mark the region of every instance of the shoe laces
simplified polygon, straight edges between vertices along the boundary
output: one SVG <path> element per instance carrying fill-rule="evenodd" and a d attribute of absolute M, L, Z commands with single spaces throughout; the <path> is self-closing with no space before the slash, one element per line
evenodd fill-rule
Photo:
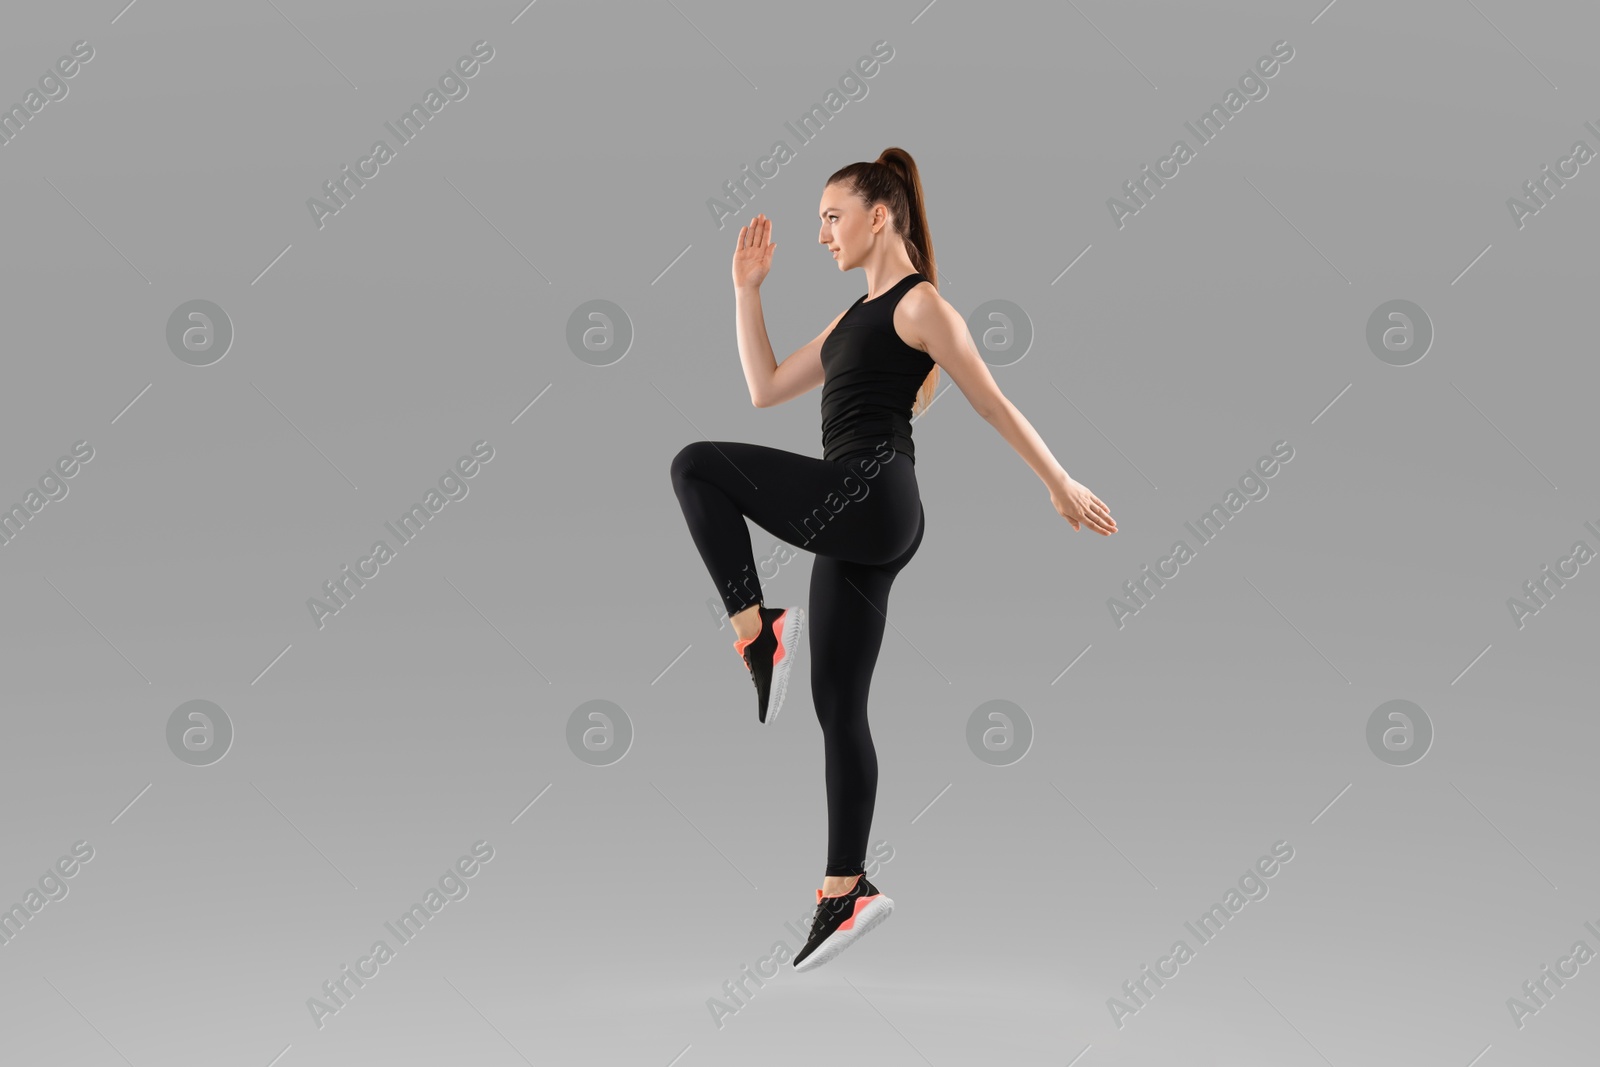
<path fill-rule="evenodd" d="M 855 887 L 848 892 L 840 896 L 832 897 L 825 896 L 819 899 L 813 917 L 810 936 L 814 937 L 828 919 L 835 915 L 842 906 L 845 899 L 855 892 Z M 835 902 L 830 906 L 829 901 Z"/>

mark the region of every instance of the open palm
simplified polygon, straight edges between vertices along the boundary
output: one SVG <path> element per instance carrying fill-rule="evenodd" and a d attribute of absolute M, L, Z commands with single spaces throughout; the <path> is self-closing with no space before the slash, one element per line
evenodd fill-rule
<path fill-rule="evenodd" d="M 755 288 L 760 286 L 770 269 L 775 244 L 771 242 L 771 220 L 764 215 L 758 215 L 747 225 L 740 229 L 732 266 L 732 278 L 735 288 Z"/>

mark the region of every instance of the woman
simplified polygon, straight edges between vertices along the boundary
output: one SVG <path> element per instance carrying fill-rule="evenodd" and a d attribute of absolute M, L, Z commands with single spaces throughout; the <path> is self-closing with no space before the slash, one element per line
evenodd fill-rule
<path fill-rule="evenodd" d="M 810 584 L 813 700 L 824 738 L 829 829 L 827 866 L 807 944 L 792 960 L 799 971 L 824 964 L 889 915 L 894 904 L 864 877 L 864 863 L 879 771 L 866 713 L 868 690 L 885 629 L 889 587 L 922 543 L 924 516 L 915 471 L 910 419 L 931 404 L 941 368 L 1049 488 L 1052 506 L 1078 531 L 1084 526 L 1108 536 L 1118 528 L 1101 500 L 1066 473 L 1022 414 L 1001 394 L 960 316 L 940 295 L 918 171 L 908 152 L 890 147 L 876 161 L 850 164 L 830 176 L 821 198 L 819 242 L 831 251 L 840 270 L 865 269 L 868 291 L 808 344 L 777 364 L 765 327 L 758 290 L 772 263 L 771 221 L 761 214 L 740 230 L 732 264 L 740 358 L 754 406 L 773 407 L 821 386 L 822 459 L 737 441 L 697 441 L 683 448 L 671 462 L 672 483 L 697 548 L 721 595 L 736 634 L 735 645 L 757 690 L 759 722 L 778 713 L 805 617 L 802 607 L 770 608 L 763 603 L 745 517 L 776 537 L 816 553 Z"/>

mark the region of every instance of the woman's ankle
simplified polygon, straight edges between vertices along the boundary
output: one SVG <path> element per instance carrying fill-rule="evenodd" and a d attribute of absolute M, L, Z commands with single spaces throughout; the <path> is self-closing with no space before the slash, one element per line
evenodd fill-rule
<path fill-rule="evenodd" d="M 758 603 L 729 616 L 737 639 L 742 640 L 754 637 L 761 631 L 761 620 Z"/>
<path fill-rule="evenodd" d="M 847 894 L 852 890 L 863 875 L 857 875 L 837 876 L 825 875 L 822 891 L 825 897 L 840 896 Z"/>

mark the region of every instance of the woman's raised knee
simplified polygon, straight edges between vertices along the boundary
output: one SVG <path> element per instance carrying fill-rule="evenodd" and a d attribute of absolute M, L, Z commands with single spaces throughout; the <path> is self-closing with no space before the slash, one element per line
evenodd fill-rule
<path fill-rule="evenodd" d="M 697 464 L 709 453 L 714 452 L 714 445 L 708 440 L 699 440 L 688 443 L 677 452 L 671 462 L 670 471 L 673 482 L 678 482 L 692 474 Z"/>

